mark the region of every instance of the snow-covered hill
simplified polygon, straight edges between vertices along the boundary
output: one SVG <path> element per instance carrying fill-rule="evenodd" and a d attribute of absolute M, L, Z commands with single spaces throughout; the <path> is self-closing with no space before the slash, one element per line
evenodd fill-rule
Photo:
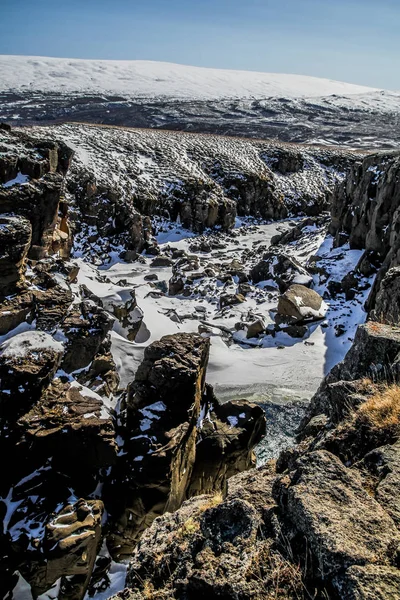
<path fill-rule="evenodd" d="M 25 90 L 55 92 L 76 92 L 109 93 L 119 94 L 128 97 L 163 97 L 189 99 L 294 97 L 315 97 L 324 96 L 362 94 L 377 91 L 372 88 L 308 76 L 202 68 L 162 62 L 144 61 L 126 61 L 92 60 L 0 55 L 0 91 L 15 90 Z"/>

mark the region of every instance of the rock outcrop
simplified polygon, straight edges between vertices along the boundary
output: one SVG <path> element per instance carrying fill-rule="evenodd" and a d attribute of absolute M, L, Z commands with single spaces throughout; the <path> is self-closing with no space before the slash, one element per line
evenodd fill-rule
<path fill-rule="evenodd" d="M 209 349 L 209 339 L 193 334 L 179 334 L 165 337 L 146 348 L 143 362 L 137 372 L 135 381 L 128 390 L 127 403 L 127 418 L 124 451 L 113 470 L 108 488 L 105 492 L 106 506 L 116 524 L 109 538 L 109 550 L 119 559 L 128 557 L 144 531 L 158 515 L 177 509 L 187 497 L 207 491 L 224 489 L 228 476 L 254 465 L 253 448 L 264 433 L 264 419 L 262 410 L 255 406 L 229 403 L 220 407 L 209 388 L 205 389 L 205 378 Z M 206 428 L 205 421 L 213 422 L 211 428 Z M 211 461 L 209 451 L 213 452 Z"/>

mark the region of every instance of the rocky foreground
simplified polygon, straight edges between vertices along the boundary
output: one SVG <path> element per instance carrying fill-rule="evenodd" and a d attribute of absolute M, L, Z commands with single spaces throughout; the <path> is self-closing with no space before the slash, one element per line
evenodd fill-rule
<path fill-rule="evenodd" d="M 123 598 L 280 598 L 400 598 L 399 543 L 399 390 L 397 382 L 400 351 L 398 238 L 400 158 L 395 152 L 373 156 L 251 145 L 248 167 L 241 174 L 243 155 L 221 140 L 217 160 L 204 181 L 198 172 L 167 191 L 165 166 L 177 148 L 171 141 L 167 161 L 159 145 L 156 164 L 129 175 L 125 162 L 113 184 L 113 174 L 91 170 L 94 146 L 108 138 L 93 138 L 88 127 L 86 173 L 81 149 L 76 160 L 68 144 L 51 133 L 45 142 L 40 129 L 33 136 L 0 129 L 0 384 L 2 468 L 0 514 L 4 523 L 0 537 L 0 596 L 17 600 L 48 594 L 60 598 L 108 597 L 125 585 L 124 573 L 113 588 L 121 561 L 129 564 Z M 339 339 L 347 333 L 332 306 L 360 315 L 356 308 L 368 293 L 368 321 L 358 328 L 351 351 L 328 374 L 303 415 L 295 445 L 286 446 L 277 458 L 255 470 L 254 449 L 265 435 L 266 419 L 261 406 L 242 399 L 221 403 L 205 378 L 216 327 L 225 345 L 260 346 L 291 340 L 308 341 L 311 329 L 322 323 Z M 195 301 L 203 316 L 196 333 L 187 324 L 194 320 L 176 311 L 165 317 L 185 330 L 144 345 L 139 366 L 128 380 L 115 360 L 115 334 L 134 345 L 144 339 L 146 314 L 138 304 L 135 288 L 122 280 L 117 286 L 93 267 L 119 256 L 126 266 L 152 265 L 145 276 L 151 300 Z M 312 215 L 283 229 L 269 247 L 244 249 L 240 262 L 215 256 L 228 236 L 237 214 L 278 218 L 305 213 Z M 160 252 L 153 228 L 165 210 L 196 231 L 219 225 L 223 233 L 195 237 L 191 255 L 176 246 Z M 335 248 L 329 253 L 314 253 L 310 237 L 324 243 L 327 226 Z M 206 144 L 191 157 L 197 169 L 212 148 Z M 207 317 L 208 297 L 214 297 L 218 320 L 210 324 Z M 168 282 L 160 281 L 152 269 L 170 269 Z M 257 316 L 254 308 L 266 304 L 268 310 Z M 333 274 L 331 263 L 340 263 L 339 276 Z M 137 139 L 130 152 L 139 160 Z M 268 153 L 261 165 L 254 153 Z M 273 304 L 273 321 L 265 320 Z M 70 260 L 73 253 L 87 262 Z"/>

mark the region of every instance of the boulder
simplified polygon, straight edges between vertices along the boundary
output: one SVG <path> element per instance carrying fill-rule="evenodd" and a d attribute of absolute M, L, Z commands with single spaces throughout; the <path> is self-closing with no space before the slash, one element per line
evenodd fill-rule
<path fill-rule="evenodd" d="M 117 451 L 114 426 L 110 415 L 101 397 L 90 390 L 76 383 L 64 383 L 59 379 L 55 379 L 39 400 L 29 412 L 19 419 L 18 424 L 19 431 L 29 444 L 37 464 L 42 464 L 49 456 L 53 457 L 53 466 L 60 471 L 78 479 L 82 476 L 102 467 L 107 467 L 115 463 Z"/>
<path fill-rule="evenodd" d="M 221 309 L 223 308 L 240 304 L 246 301 L 246 299 L 243 295 L 238 293 L 239 294 L 223 294 L 220 296 L 219 303 Z"/>
<path fill-rule="evenodd" d="M 297 470 L 276 481 L 274 489 L 275 496 L 286 518 L 290 520 L 293 528 L 298 534 L 305 537 L 318 565 L 319 575 L 322 580 L 329 580 L 352 565 L 369 563 L 389 565 L 400 539 L 400 535 L 393 521 L 377 501 L 373 498 L 361 487 L 359 478 L 342 464 L 337 457 L 325 451 L 309 452 L 297 461 Z"/>
<path fill-rule="evenodd" d="M 304 267 L 295 259 L 283 253 L 270 251 L 263 255 L 262 261 L 255 265 L 250 272 L 250 277 L 254 284 L 271 279 L 277 283 L 281 293 L 285 292 L 292 284 L 300 284 L 304 286 L 310 286 L 312 283 L 312 277 Z"/>
<path fill-rule="evenodd" d="M 258 335 L 263 333 L 265 330 L 265 325 L 263 321 L 259 319 L 255 321 L 254 321 L 248 325 L 246 335 L 247 339 L 253 338 L 258 336 Z"/>
<path fill-rule="evenodd" d="M 289 287 L 286 292 L 279 297 L 278 303 L 277 314 L 284 317 L 288 317 L 297 321 L 322 319 L 325 315 L 327 307 L 320 295 L 316 292 L 302 285 L 294 284 Z"/>
<path fill-rule="evenodd" d="M 48 386 L 60 364 L 63 353 L 63 347 L 61 343 L 56 341 L 49 335 L 43 332 L 28 331 L 16 335 L 3 343 L 0 347 L 0 401 L 3 415 L 16 416 L 34 404 L 39 398 L 43 389 Z"/>
<path fill-rule="evenodd" d="M 16 292 L 21 289 L 24 280 L 25 266 L 25 261 L 31 244 L 32 232 L 32 227 L 27 219 L 10 215 L 0 215 L 0 299 Z"/>
<path fill-rule="evenodd" d="M 172 266 L 173 262 L 173 260 L 167 256 L 163 255 L 159 255 L 154 259 L 153 260 L 150 265 L 152 268 L 159 267 L 168 267 Z"/>

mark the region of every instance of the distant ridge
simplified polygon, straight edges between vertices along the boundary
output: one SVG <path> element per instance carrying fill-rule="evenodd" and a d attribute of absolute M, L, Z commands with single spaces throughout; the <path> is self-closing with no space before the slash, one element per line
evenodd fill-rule
<path fill-rule="evenodd" d="M 293 98 L 359 95 L 378 91 L 378 89 L 309 76 L 202 68 L 161 62 L 96 60 L 0 55 L 0 91 L 18 91 L 111 93 L 133 98 L 164 97 L 186 99 L 253 98 L 284 97 Z"/>

